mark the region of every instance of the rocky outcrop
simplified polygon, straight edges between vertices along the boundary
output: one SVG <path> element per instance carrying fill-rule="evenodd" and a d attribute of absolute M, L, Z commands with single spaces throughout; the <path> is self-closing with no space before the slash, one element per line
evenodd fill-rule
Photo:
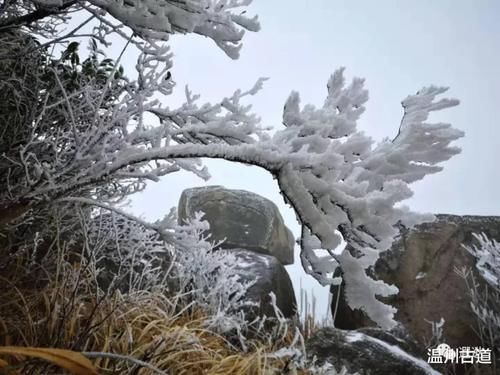
<path fill-rule="evenodd" d="M 492 239 L 500 240 L 500 217 L 437 215 L 436 221 L 418 226 L 411 230 L 403 230 L 399 239 L 395 242 L 390 250 L 382 255 L 375 268 L 376 275 L 387 283 L 397 285 L 400 294 L 385 300 L 398 309 L 396 318 L 421 345 L 431 336 L 431 327 L 427 321 L 438 321 L 443 317 L 446 321 L 444 326 L 443 341 L 452 347 L 482 345 L 474 329 L 475 319 L 470 308 L 470 299 L 465 281 L 453 270 L 465 267 L 475 270 L 476 259 L 464 249 L 461 244 L 470 245 L 474 243 L 473 233 L 484 233 Z M 346 329 L 353 329 L 374 324 L 361 312 L 350 310 L 342 298 L 337 313 L 336 326 Z"/>
<path fill-rule="evenodd" d="M 380 331 L 381 339 L 360 331 L 350 331 L 342 330 L 331 327 L 324 327 L 315 333 L 306 343 L 306 353 L 311 360 L 315 357 L 319 366 L 329 363 L 338 369 L 344 367 L 351 373 L 357 372 L 361 375 L 408 375 L 441 374 L 430 366 L 427 362 L 408 353 L 402 348 L 409 345 L 405 341 L 386 332 Z"/>
<path fill-rule="evenodd" d="M 274 309 L 271 303 L 270 292 L 274 293 L 276 297 L 276 304 L 285 318 L 291 318 L 295 316 L 297 310 L 295 296 L 292 283 L 285 268 L 275 257 L 261 254 L 242 249 L 233 249 L 229 250 L 237 257 L 236 269 L 241 281 L 244 282 L 255 280 L 255 282 L 246 292 L 245 299 L 257 303 L 259 307 L 248 309 L 246 316 L 248 320 L 252 321 L 255 317 L 265 315 L 269 317 L 275 317 Z"/>
<path fill-rule="evenodd" d="M 182 194 L 178 205 L 179 223 L 194 217 L 195 213 L 201 210 L 205 214 L 203 218 L 209 222 L 211 239 L 216 242 L 224 240 L 218 251 L 231 251 L 237 257 L 236 268 L 242 282 L 256 280 L 248 290 L 244 298 L 252 302 L 256 302 L 258 306 L 254 308 L 247 308 L 247 319 L 252 320 L 258 316 L 275 317 L 275 312 L 269 295 L 272 291 L 276 297 L 276 304 L 285 318 L 291 318 L 295 316 L 297 308 L 294 290 L 289 276 L 283 264 L 293 264 L 293 252 L 294 242 L 292 233 L 285 225 L 276 205 L 272 202 L 256 194 L 241 190 L 231 190 L 218 186 L 186 189 Z"/>
<path fill-rule="evenodd" d="M 220 186 L 210 186 L 184 190 L 181 196 L 178 207 L 179 221 L 181 225 L 186 219 L 193 217 L 195 212 L 200 211 L 205 213 L 204 219 L 208 221 L 210 225 L 211 240 L 216 242 L 223 241 L 220 247 L 225 249 L 242 248 L 263 254 L 275 256 L 283 265 L 293 264 L 294 239 L 290 230 L 286 227 L 277 207 L 273 202 L 256 194 L 242 190 L 234 190 L 226 189 Z"/>

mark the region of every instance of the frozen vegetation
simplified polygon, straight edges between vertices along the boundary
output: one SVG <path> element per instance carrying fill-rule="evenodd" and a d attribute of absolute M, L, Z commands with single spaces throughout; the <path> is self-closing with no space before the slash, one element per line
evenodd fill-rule
<path fill-rule="evenodd" d="M 117 208 L 117 204 L 167 175 L 185 170 L 207 180 L 211 176 L 200 159 L 214 158 L 257 166 L 271 173 L 285 201 L 293 208 L 302 227 L 300 260 L 304 270 L 324 286 L 345 281 L 347 300 L 351 308 L 360 308 L 383 329 L 395 327 L 394 308 L 376 299 L 397 293 L 397 287 L 372 278 L 367 272 L 382 252 L 387 251 L 398 232 L 397 223 L 409 227 L 433 219 L 432 215 L 416 214 L 400 203 L 412 195 L 410 184 L 442 169 L 441 164 L 461 151 L 451 144 L 464 134 L 447 123 L 427 123 L 430 113 L 458 105 L 458 100 L 442 97 L 448 88 L 428 86 L 402 100 L 404 114 L 394 136 L 377 143 L 356 127 L 369 96 L 362 79 L 345 80 L 344 68 L 337 69 L 326 81 L 325 99 L 321 105 L 301 104 L 299 93 L 293 91 L 285 102 L 282 125 L 272 130 L 262 127 L 258 116 L 251 111 L 250 98 L 264 88 L 265 79 L 259 79 L 250 89 L 238 90 L 215 103 L 203 103 L 200 96 L 185 88 L 185 103 L 175 109 L 169 106 L 169 97 L 176 88 L 170 70 L 175 62 L 168 43 L 171 34 L 197 34 L 208 38 L 230 58 L 238 58 L 245 32 L 260 30 L 258 19 L 245 11 L 251 0 L 91 0 L 87 1 L 37 0 L 4 3 L 0 17 L 0 67 L 1 83 L 5 82 L 0 123 L 8 124 L 1 142 L 0 178 L 0 223 L 11 234 L 21 229 L 30 234 L 16 254 L 29 254 L 35 262 L 43 244 L 50 250 L 85 243 L 81 256 L 98 272 L 100 263 L 91 247 L 111 233 L 120 266 L 128 271 L 128 291 L 153 290 L 162 287 L 161 253 L 172 255 L 172 272 L 177 272 L 181 290 L 190 290 L 190 296 L 208 316 L 203 327 L 223 334 L 236 329 L 240 345 L 245 348 L 244 319 L 236 312 L 248 285 L 240 283 L 231 272 L 232 257 L 211 252 L 212 245 L 202 234 L 206 228 L 201 216 L 187 226 L 178 226 L 173 213 L 152 224 Z M 124 72 L 119 62 L 127 48 L 138 50 L 136 72 Z M 298 334 L 285 346 L 288 330 L 281 319 L 275 334 L 291 354 L 301 344 Z M 111 212 L 98 233 L 87 230 L 98 212 Z M 488 256 L 476 249 L 480 270 L 493 282 Z M 118 56 L 108 56 L 112 40 L 124 40 L 125 48 Z M 343 239 L 352 251 L 334 252 Z M 275 348 L 274 359 L 284 353 Z M 332 276 L 339 267 L 341 278 Z M 46 219 L 56 214 L 55 222 Z"/>

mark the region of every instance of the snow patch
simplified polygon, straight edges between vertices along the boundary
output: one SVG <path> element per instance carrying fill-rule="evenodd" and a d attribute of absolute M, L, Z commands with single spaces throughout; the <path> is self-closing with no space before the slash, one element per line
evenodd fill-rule
<path fill-rule="evenodd" d="M 369 341 L 383 347 L 397 357 L 403 358 L 406 360 L 410 361 L 418 367 L 425 371 L 427 374 L 434 375 L 440 375 L 440 373 L 432 368 L 428 363 L 421 359 L 414 357 L 395 345 L 391 345 L 383 341 L 369 336 L 358 332 L 349 332 L 345 334 L 346 341 L 351 343 L 358 341 Z"/>
<path fill-rule="evenodd" d="M 346 341 L 350 343 L 364 340 L 366 337 L 367 336 L 363 334 L 358 332 L 349 332 L 345 334 L 345 337 Z"/>
<path fill-rule="evenodd" d="M 428 274 L 424 272 L 420 272 L 416 275 L 415 279 L 418 280 L 426 277 L 427 275 Z"/>
<path fill-rule="evenodd" d="M 237 266 L 239 268 L 249 268 L 255 265 L 257 263 L 253 262 L 248 262 L 242 261 L 238 261 Z"/>

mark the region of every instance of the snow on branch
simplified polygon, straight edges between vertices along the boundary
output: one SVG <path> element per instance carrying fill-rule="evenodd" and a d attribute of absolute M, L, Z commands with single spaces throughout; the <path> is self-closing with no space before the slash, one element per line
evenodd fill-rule
<path fill-rule="evenodd" d="M 186 223 L 175 227 L 176 249 L 175 265 L 173 269 L 173 275 L 179 283 L 179 290 L 189 292 L 189 296 L 210 316 L 206 323 L 210 328 L 222 333 L 228 332 L 234 329 L 239 331 L 246 325 L 245 312 L 249 307 L 254 307 L 256 303 L 245 298 L 248 289 L 257 282 L 252 276 L 249 280 L 244 281 L 239 270 L 237 257 L 230 251 L 213 251 L 219 245 L 211 242 L 206 234 L 209 229 L 209 223 L 202 219 L 203 213 L 197 212 L 194 218 Z"/>
<path fill-rule="evenodd" d="M 478 234 L 473 232 L 473 235 L 479 244 L 470 246 L 462 245 L 467 251 L 477 259 L 476 266 L 480 274 L 486 282 L 488 282 L 493 289 L 500 290 L 500 243 L 493 239 L 488 238 L 485 233 Z"/>
<path fill-rule="evenodd" d="M 472 233 L 477 243 L 470 245 L 461 244 L 470 254 L 476 258 L 476 262 L 475 266 L 478 271 L 483 281 L 487 283 L 486 287 L 476 279 L 473 272 L 466 267 L 454 270 L 465 281 L 470 299 L 470 307 L 477 320 L 477 332 L 482 341 L 494 348 L 498 347 L 500 343 L 500 243 L 494 239 L 490 239 L 485 233 Z M 495 359 L 498 360 L 497 354 Z"/>
<path fill-rule="evenodd" d="M 148 290 L 164 288 L 167 286 L 163 281 L 168 270 L 171 253 L 171 246 L 163 240 L 157 231 L 151 229 L 148 224 L 144 225 L 142 221 L 128 216 L 116 209 L 110 210 L 106 208 L 95 211 L 92 218 L 81 235 L 82 239 L 87 245 L 85 255 L 95 269 L 95 274 L 100 287 L 105 290 L 118 288 L 123 292 L 128 292 L 134 290 Z"/>
<path fill-rule="evenodd" d="M 353 308 L 361 308 L 376 322 L 386 328 L 392 326 L 394 310 L 375 299 L 375 295 L 386 296 L 397 292 L 397 288 L 387 285 L 380 281 L 376 282 L 366 275 L 366 270 L 375 264 L 380 252 L 388 249 L 397 233 L 396 225 L 400 223 L 409 226 L 432 219 L 432 215 L 421 215 L 410 212 L 407 208 L 395 206 L 400 202 L 410 197 L 412 193 L 408 184 L 441 169 L 437 164 L 460 152 L 458 148 L 449 146 L 451 142 L 463 136 L 463 132 L 454 129 L 448 124 L 426 124 L 429 112 L 457 105 L 459 101 L 446 99 L 435 101 L 436 97 L 447 89 L 432 87 L 424 89 L 402 102 L 405 111 L 398 136 L 392 141 L 384 141 L 372 149 L 373 140 L 356 129 L 356 122 L 362 112 L 368 96 L 361 79 L 354 79 L 349 86 L 345 86 L 342 68 L 329 79 L 327 99 L 321 109 L 308 105 L 300 110 L 298 93 L 292 93 L 285 106 L 283 120 L 286 129 L 276 133 L 272 141 L 287 155 L 294 154 L 315 162 L 306 167 L 294 163 L 299 157 L 290 160 L 277 174 L 279 186 L 285 198 L 294 208 L 300 220 L 307 230 L 303 230 L 301 259 L 306 270 L 323 284 L 331 284 L 337 282 L 331 275 L 336 266 L 335 262 L 325 263 L 325 259 L 313 254 L 318 250 L 329 250 L 331 256 L 344 272 L 348 304 Z M 349 247 L 340 256 L 331 252 L 341 243 L 342 237 Z"/>
<path fill-rule="evenodd" d="M 245 30 L 258 31 L 260 27 L 257 17 L 250 18 L 246 16 L 244 11 L 235 14 L 236 9 L 243 8 L 249 5 L 253 0 L 123 0 L 88 0 L 94 5 L 104 10 L 138 34 L 145 38 L 168 40 L 170 34 L 177 33 L 195 33 L 210 38 L 230 57 L 234 59 L 238 58 L 242 40 Z"/>
<path fill-rule="evenodd" d="M 238 91 L 218 104 L 198 104 L 198 97 L 186 91 L 186 103 L 177 109 L 169 109 L 158 104 L 156 99 L 148 100 L 149 91 L 155 82 L 164 80 L 162 75 L 156 75 L 143 90 L 138 81 L 118 84 L 112 82 L 103 92 L 101 86 L 92 80 L 73 92 L 68 92 L 64 85 L 59 85 L 55 91 L 47 94 L 44 106 L 29 136 L 19 148 L 10 150 L 12 157 L 4 160 L 3 172 L 19 171 L 20 177 L 14 181 L 7 179 L 9 196 L 5 201 L 47 201 L 78 193 L 92 187 L 95 198 L 106 201 L 121 199 L 144 188 L 146 179 L 156 181 L 163 176 L 183 169 L 205 179 L 209 178 L 208 171 L 201 164 L 199 157 L 226 157 L 233 153 L 235 161 L 252 162 L 253 158 L 245 157 L 246 148 L 229 148 L 238 145 L 251 145 L 267 137 L 259 126 L 259 119 L 250 112 L 250 107 L 239 101 L 246 96 L 255 93 L 260 87 L 261 83 L 247 92 Z M 146 111 L 159 118 L 159 124 L 154 125 L 145 121 L 143 116 Z M 49 126 L 55 121 L 68 123 L 57 127 Z"/>
<path fill-rule="evenodd" d="M 441 171 L 442 167 L 436 164 L 447 160 L 460 152 L 460 148 L 449 146 L 450 142 L 465 135 L 462 131 L 452 128 L 450 124 L 442 123 L 429 124 L 425 123 L 431 111 L 435 111 L 454 106 L 460 103 L 455 99 L 443 99 L 435 101 L 437 96 L 447 91 L 447 88 L 430 86 L 421 90 L 415 95 L 407 97 L 402 103 L 404 110 L 404 114 L 398 134 L 394 140 L 381 142 L 368 158 L 363 161 L 362 166 L 364 170 L 364 178 L 370 181 L 374 188 L 381 188 L 385 176 L 389 176 L 393 179 L 399 179 L 407 183 L 413 182 L 422 179 L 426 174 L 435 173 Z"/>
<path fill-rule="evenodd" d="M 146 179 L 154 180 L 165 174 L 185 169 L 207 178 L 208 174 L 204 168 L 199 168 L 198 158 L 217 158 L 259 166 L 274 174 L 285 199 L 295 210 L 303 227 L 301 260 L 305 270 L 325 285 L 339 282 L 332 275 L 338 265 L 344 271 L 348 303 L 354 308 L 363 308 L 372 319 L 384 327 L 392 326 L 393 309 L 379 302 L 374 296 L 384 296 L 397 292 L 396 288 L 367 277 L 366 270 L 375 264 L 380 252 L 388 249 L 397 233 L 396 225 L 401 223 L 408 226 L 432 219 L 432 215 L 419 215 L 396 205 L 413 194 L 407 184 L 436 171 L 436 164 L 450 158 L 459 151 L 448 144 L 463 135 L 446 124 L 425 124 L 429 112 L 457 104 L 454 100 L 434 100 L 444 89 L 426 89 L 404 100 L 405 112 L 399 134 L 392 142 L 385 141 L 372 149 L 373 140 L 355 128 L 368 96 L 361 79 L 355 79 L 346 87 L 341 68 L 329 79 L 327 99 L 321 109 L 308 105 L 300 110 L 298 94 L 293 93 L 285 105 L 284 118 L 285 128 L 270 136 L 258 126 L 259 121 L 239 99 L 255 92 L 261 86 L 243 93 L 239 91 L 219 104 L 196 106 L 197 97 L 186 91 L 186 104 L 174 111 L 154 104 L 137 106 L 138 100 L 130 94 L 130 84 L 116 104 L 100 109 L 87 100 L 87 106 L 78 106 L 77 95 L 73 104 L 73 116 L 81 121 L 66 129 L 48 130 L 41 139 L 34 132 L 31 140 L 20 149 L 21 161 L 26 175 L 25 184 L 9 190 L 10 194 L 17 194 L 19 200 L 48 200 L 91 192 L 96 200 L 103 202 L 115 200 L 141 190 Z M 160 119 L 160 125 L 152 126 L 134 120 L 145 108 Z M 85 86 L 80 93 L 90 99 L 95 95 L 92 86 Z M 47 104 L 64 112 L 68 106 L 67 101 Z M 350 249 L 342 254 L 335 253 L 343 238 Z M 42 145 L 51 147 L 52 154 L 35 152 Z M 317 250 L 328 251 L 326 256 L 316 256 Z M 135 123 L 135 130 L 128 129 Z"/>

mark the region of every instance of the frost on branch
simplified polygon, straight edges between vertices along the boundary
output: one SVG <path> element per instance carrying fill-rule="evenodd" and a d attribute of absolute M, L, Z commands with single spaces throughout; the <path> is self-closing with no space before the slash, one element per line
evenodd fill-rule
<path fill-rule="evenodd" d="M 96 267 L 94 274 L 101 287 L 106 290 L 117 288 L 124 292 L 128 292 L 136 290 L 150 290 L 163 287 L 161 280 L 164 278 L 170 256 L 169 248 L 163 242 L 157 232 L 145 227 L 136 221 L 120 215 L 112 211 L 108 212 L 101 210 L 100 214 L 87 223 L 83 237 L 87 245 L 87 256 L 94 261 L 89 263 Z"/>
<path fill-rule="evenodd" d="M 500 243 L 493 239 L 490 240 L 484 233 L 478 234 L 474 232 L 474 236 L 480 245 L 467 246 L 462 245 L 470 254 L 477 258 L 476 267 L 483 279 L 495 289 L 500 290 Z"/>
<path fill-rule="evenodd" d="M 228 56 L 234 59 L 238 58 L 245 29 L 251 31 L 258 31 L 260 27 L 257 17 L 250 18 L 246 16 L 244 12 L 234 13 L 235 9 L 245 7 L 250 4 L 252 0 L 119 0 L 90 0 L 91 3 L 105 10 L 114 17 L 143 37 L 164 40 L 168 40 L 169 35 L 175 33 L 194 33 L 211 38 Z"/>
<path fill-rule="evenodd" d="M 463 278 L 466 283 L 471 301 L 470 306 L 477 320 L 477 332 L 482 342 L 488 344 L 487 347 L 497 348 L 500 344 L 500 243 L 493 239 L 489 239 L 485 233 L 478 234 L 473 232 L 473 234 L 479 244 L 470 246 L 462 245 L 468 252 L 476 258 L 476 267 L 481 277 L 488 284 L 485 288 L 476 279 L 473 272 L 469 269 L 455 270 L 456 273 Z M 493 352 L 494 362 L 498 360 L 498 354 Z"/>
<path fill-rule="evenodd" d="M 449 124 L 429 124 L 425 122 L 430 112 L 456 105 L 459 101 L 446 99 L 436 100 L 436 96 L 446 91 L 445 88 L 429 87 L 403 100 L 403 106 L 405 111 L 397 137 L 391 141 L 386 140 L 372 148 L 373 141 L 362 132 L 356 129 L 356 121 L 363 112 L 368 96 L 361 79 L 355 79 L 346 88 L 342 68 L 329 79 L 327 99 L 320 110 L 308 104 L 301 110 L 298 93 L 292 93 L 285 106 L 283 120 L 286 129 L 276 133 L 272 141 L 284 153 L 288 154 L 288 161 L 277 173 L 279 185 L 285 198 L 295 209 L 303 225 L 301 262 L 306 270 L 323 284 L 332 284 L 338 281 L 330 277 L 337 264 L 341 267 L 346 283 L 346 294 L 349 305 L 353 308 L 361 308 L 376 322 L 384 328 L 393 326 L 394 309 L 379 302 L 374 296 L 386 296 L 397 292 L 397 288 L 372 279 L 365 273 L 378 259 L 379 253 L 388 249 L 397 233 L 396 224 L 410 226 L 432 219 L 432 215 L 421 215 L 410 212 L 407 208 L 395 205 L 412 195 L 408 184 L 442 169 L 437 164 L 460 152 L 458 148 L 449 146 L 450 142 L 463 136 L 462 132 L 452 128 Z M 340 256 L 332 252 L 341 242 L 342 236 L 349 246 Z M 315 255 L 318 249 L 329 252 L 330 262 Z"/>
<path fill-rule="evenodd" d="M 245 307 L 253 306 L 254 303 L 244 298 L 247 291 L 257 280 L 243 282 L 239 275 L 237 258 L 229 251 L 213 251 L 217 245 L 209 242 L 206 233 L 210 228 L 208 222 L 202 220 L 203 213 L 196 213 L 195 218 L 184 225 L 175 227 L 176 254 L 175 263 L 173 270 L 178 281 L 180 290 L 189 292 L 189 297 L 208 314 L 209 318 L 206 325 L 222 333 L 226 333 L 232 330 L 240 331 L 246 324 L 244 311 Z"/>
<path fill-rule="evenodd" d="M 7 207 L 16 202 L 47 202 L 67 196 L 87 196 L 90 186 L 94 198 L 100 201 L 114 202 L 143 189 L 147 180 L 157 181 L 161 177 L 184 169 L 206 180 L 209 176 L 208 171 L 202 166 L 198 156 L 211 156 L 206 148 L 210 148 L 213 153 L 220 154 L 221 145 L 252 144 L 267 137 L 259 125 L 259 120 L 242 101 L 260 89 L 262 79 L 249 91 L 239 91 L 215 104 L 199 104 L 199 97 L 186 90 L 186 102 L 178 108 L 170 108 L 160 104 L 154 93 L 163 91 L 167 96 L 174 85 L 166 79 L 170 65 L 159 64 L 155 57 L 144 52 L 138 59 L 139 80 L 129 80 L 124 77 L 112 79 L 105 76 L 103 81 L 93 76 L 78 77 L 77 85 L 64 79 L 66 65 L 49 68 L 44 74 L 52 80 L 40 86 L 46 91 L 43 100 L 29 107 L 32 112 L 25 114 L 34 119 L 32 123 L 23 124 L 26 128 L 23 138 L 12 140 L 12 145 L 2 157 L 0 164 L 0 173 L 5 187 L 0 195 L 0 206 Z M 116 65 L 111 64 L 112 76 L 119 69 Z M 158 121 L 151 120 L 152 114 Z"/>

